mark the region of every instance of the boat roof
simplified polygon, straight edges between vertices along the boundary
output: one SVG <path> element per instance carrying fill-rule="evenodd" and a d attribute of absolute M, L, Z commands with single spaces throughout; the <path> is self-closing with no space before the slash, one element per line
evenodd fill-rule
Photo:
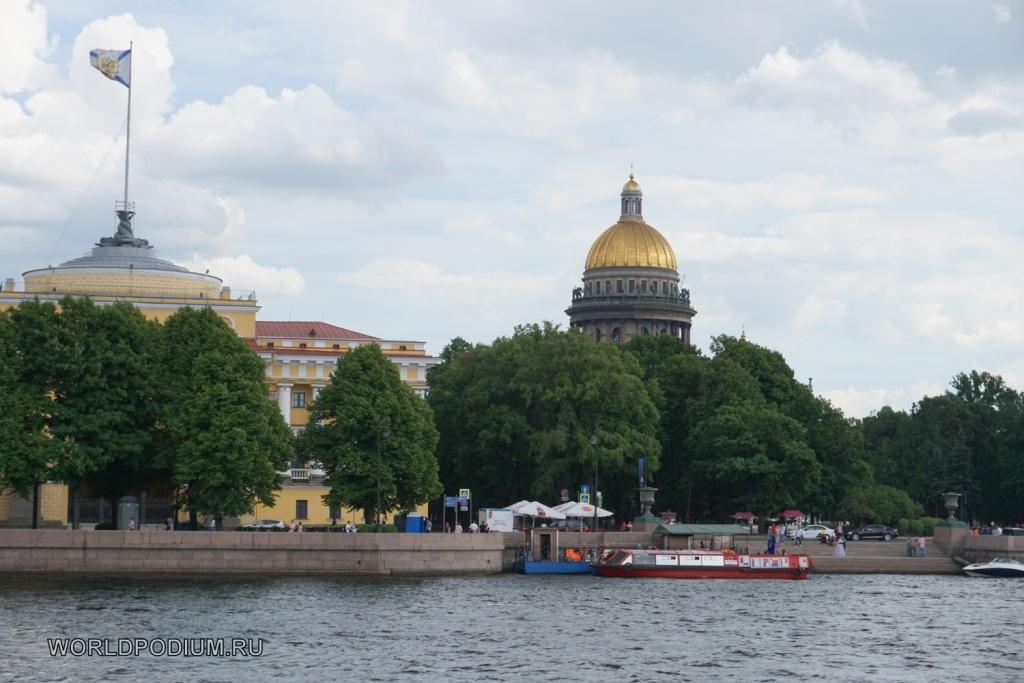
<path fill-rule="evenodd" d="M 675 524 L 662 524 L 655 528 L 653 534 L 672 535 L 748 535 L 749 531 L 748 527 L 740 525 L 730 524 Z"/>

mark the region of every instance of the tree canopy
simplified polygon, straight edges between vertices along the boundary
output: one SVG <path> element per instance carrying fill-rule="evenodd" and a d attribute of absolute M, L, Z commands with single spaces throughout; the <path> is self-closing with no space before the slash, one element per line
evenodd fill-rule
<path fill-rule="evenodd" d="M 444 362 L 427 373 L 431 388 L 429 396 L 441 434 L 439 449 L 443 482 L 452 490 L 469 487 L 480 505 L 503 506 L 526 496 L 554 500 L 564 488 L 575 494 L 581 484 L 593 484 L 595 472 L 607 506 L 635 510 L 638 458 L 646 456 L 649 473 L 659 468 L 658 412 L 655 401 L 656 387 L 644 382 L 638 361 L 613 344 L 597 344 L 575 330 L 563 331 L 550 324 L 518 326 L 511 337 L 498 338 L 491 346 L 472 346 L 457 338 L 441 353 Z"/>
<path fill-rule="evenodd" d="M 292 455 L 292 434 L 275 405 L 268 400 L 262 360 L 212 310 L 183 308 L 168 318 L 164 326 L 165 341 L 161 364 L 166 371 L 161 396 L 163 430 L 167 431 L 162 451 L 164 467 L 170 472 L 170 480 L 191 512 L 211 515 L 218 519 L 250 513 L 256 504 L 273 505 L 275 490 L 279 488 L 277 472 L 287 467 Z"/>
<path fill-rule="evenodd" d="M 323 388 L 311 407 L 309 425 L 298 441 L 298 450 L 304 459 L 320 463 L 326 472 L 325 484 L 331 488 L 325 499 L 329 505 L 363 510 L 367 524 L 377 516 L 378 475 L 380 484 L 380 511 L 409 510 L 441 494 L 435 451 L 438 437 L 430 407 L 402 381 L 397 368 L 376 345 L 368 344 L 349 351 L 340 359 L 328 385 Z"/>

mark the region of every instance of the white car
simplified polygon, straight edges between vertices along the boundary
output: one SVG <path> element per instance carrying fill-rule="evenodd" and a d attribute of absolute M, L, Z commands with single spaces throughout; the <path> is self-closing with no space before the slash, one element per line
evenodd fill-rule
<path fill-rule="evenodd" d="M 258 530 L 284 530 L 287 528 L 284 522 L 280 520 L 258 520 L 244 526 L 245 529 Z"/>
<path fill-rule="evenodd" d="M 835 530 L 824 525 L 815 524 L 812 524 L 801 527 L 805 539 L 816 539 L 823 534 L 831 536 L 835 536 L 836 534 Z"/>

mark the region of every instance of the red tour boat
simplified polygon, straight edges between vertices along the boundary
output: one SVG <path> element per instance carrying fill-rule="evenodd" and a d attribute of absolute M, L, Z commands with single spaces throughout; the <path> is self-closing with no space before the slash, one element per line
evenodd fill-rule
<path fill-rule="evenodd" d="M 805 554 L 779 555 L 753 554 L 739 554 L 731 550 L 642 550 L 617 549 L 606 551 L 594 566 L 596 573 L 602 576 L 626 578 L 654 577 L 661 578 L 691 578 L 695 579 L 714 578 L 741 579 L 806 579 L 813 564 L 810 557 Z"/>

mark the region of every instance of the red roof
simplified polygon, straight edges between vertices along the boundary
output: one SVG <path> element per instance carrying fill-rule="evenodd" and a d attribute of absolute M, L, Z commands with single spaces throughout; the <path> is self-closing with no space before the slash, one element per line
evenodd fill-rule
<path fill-rule="evenodd" d="M 256 337 L 261 338 L 347 340 L 355 340 L 378 341 L 379 338 L 326 323 L 310 321 L 256 321 Z"/>

